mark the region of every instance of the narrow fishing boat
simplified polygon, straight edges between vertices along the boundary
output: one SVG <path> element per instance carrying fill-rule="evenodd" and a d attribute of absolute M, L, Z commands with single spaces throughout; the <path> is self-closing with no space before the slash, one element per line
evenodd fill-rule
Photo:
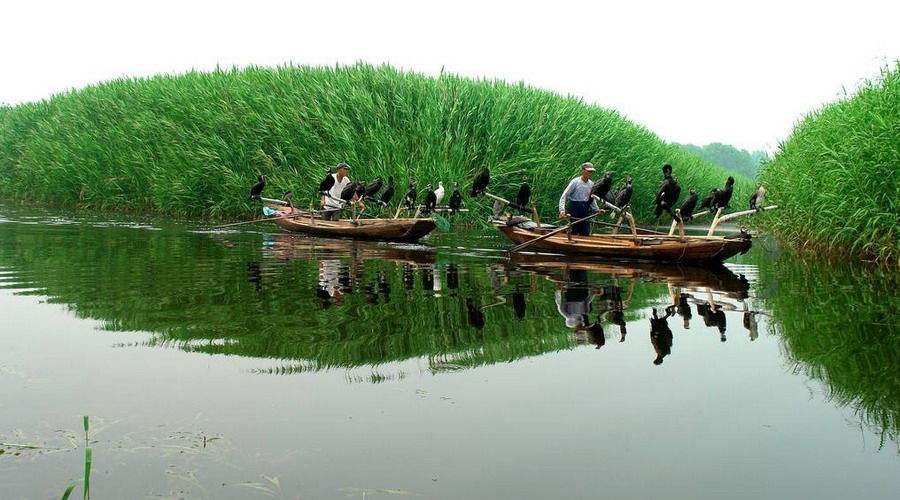
<path fill-rule="evenodd" d="M 278 210 L 285 215 L 271 219 L 285 231 L 323 237 L 404 242 L 415 242 L 432 232 L 436 227 L 435 221 L 430 218 L 402 218 L 392 219 L 370 218 L 325 220 L 316 214 L 280 206 Z"/>
<path fill-rule="evenodd" d="M 579 236 L 561 232 L 547 236 L 552 230 L 534 224 L 510 223 L 503 221 L 494 221 L 495 227 L 518 246 L 531 242 L 528 246 L 534 251 L 602 257 L 607 258 L 644 260 L 666 262 L 707 263 L 720 263 L 726 259 L 740 253 L 744 253 L 750 249 L 751 245 L 750 237 L 746 232 L 731 236 L 705 236 L 652 234 L 635 232 L 631 234 L 594 234 L 587 236 Z"/>

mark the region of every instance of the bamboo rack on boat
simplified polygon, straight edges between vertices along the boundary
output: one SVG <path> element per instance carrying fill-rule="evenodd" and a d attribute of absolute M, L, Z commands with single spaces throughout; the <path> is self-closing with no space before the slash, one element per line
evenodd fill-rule
<path fill-rule="evenodd" d="M 590 256 L 617 259 L 629 259 L 668 262 L 709 264 L 721 262 L 737 254 L 745 253 L 752 245 L 750 235 L 744 232 L 728 236 L 714 236 L 718 223 L 757 212 L 753 210 L 721 216 L 722 208 L 717 211 L 706 236 L 698 235 L 685 235 L 683 223 L 675 222 L 668 235 L 638 228 L 627 210 L 604 203 L 620 215 L 612 233 L 585 236 L 573 235 L 570 231 L 551 234 L 552 230 L 522 217 L 493 220 L 495 227 L 516 245 L 511 251 L 517 251 L 527 246 L 533 251 Z M 617 234 L 623 219 L 628 221 L 630 234 Z M 676 226 L 680 230 L 678 235 L 674 234 Z M 765 210 L 777 208 L 772 205 Z"/>

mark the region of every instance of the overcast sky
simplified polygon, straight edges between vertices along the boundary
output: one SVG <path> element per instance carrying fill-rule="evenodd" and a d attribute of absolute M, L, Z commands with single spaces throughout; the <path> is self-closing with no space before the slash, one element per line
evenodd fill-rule
<path fill-rule="evenodd" d="M 67 89 L 119 77 L 237 65 L 318 64 L 384 62 L 430 74 L 448 71 L 469 76 L 486 76 L 528 83 L 613 108 L 671 141 L 703 144 L 718 141 L 749 149 L 774 149 L 803 114 L 857 86 L 863 78 L 877 76 L 879 68 L 900 57 L 900 1 L 809 2 L 769 1 L 663 2 L 617 1 L 608 6 L 553 1 L 529 7 L 523 2 L 454 1 L 438 2 L 314 2 L 307 7 L 298 2 L 180 2 L 69 2 L 60 6 L 44 1 L 5 2 L 0 36 L 0 102 L 13 103 L 39 99 Z"/>

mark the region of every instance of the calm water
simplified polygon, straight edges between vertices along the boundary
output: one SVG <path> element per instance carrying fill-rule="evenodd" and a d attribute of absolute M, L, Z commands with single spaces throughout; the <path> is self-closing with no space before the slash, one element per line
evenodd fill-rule
<path fill-rule="evenodd" d="M 488 233 L 466 237 L 436 234 L 422 245 L 397 246 L 309 239 L 251 226 L 240 232 L 208 232 L 199 224 L 83 218 L 0 206 L 0 499 L 58 498 L 69 482 L 83 474 L 82 414 L 91 416 L 93 498 L 536 498 L 895 498 L 900 486 L 900 394 L 897 274 L 802 262 L 761 247 L 718 270 L 628 265 L 532 256 L 511 262 L 503 258 L 504 241 Z"/>

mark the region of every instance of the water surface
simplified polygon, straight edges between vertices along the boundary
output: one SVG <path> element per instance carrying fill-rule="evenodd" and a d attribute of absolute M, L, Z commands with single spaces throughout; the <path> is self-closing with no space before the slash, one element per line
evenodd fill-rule
<path fill-rule="evenodd" d="M 501 250 L 507 243 L 490 233 L 436 234 L 417 246 L 309 239 L 250 225 L 241 231 L 207 231 L 203 225 L 153 220 L 94 218 L 0 206 L 0 443 L 0 498 L 55 498 L 82 472 L 81 414 L 92 416 L 93 498 L 373 498 L 409 495 L 426 498 L 847 498 L 893 498 L 900 484 L 897 432 L 900 413 L 900 338 L 890 321 L 897 313 L 896 274 L 799 261 L 760 245 L 720 270 L 626 264 L 533 255 L 509 261 Z"/>

